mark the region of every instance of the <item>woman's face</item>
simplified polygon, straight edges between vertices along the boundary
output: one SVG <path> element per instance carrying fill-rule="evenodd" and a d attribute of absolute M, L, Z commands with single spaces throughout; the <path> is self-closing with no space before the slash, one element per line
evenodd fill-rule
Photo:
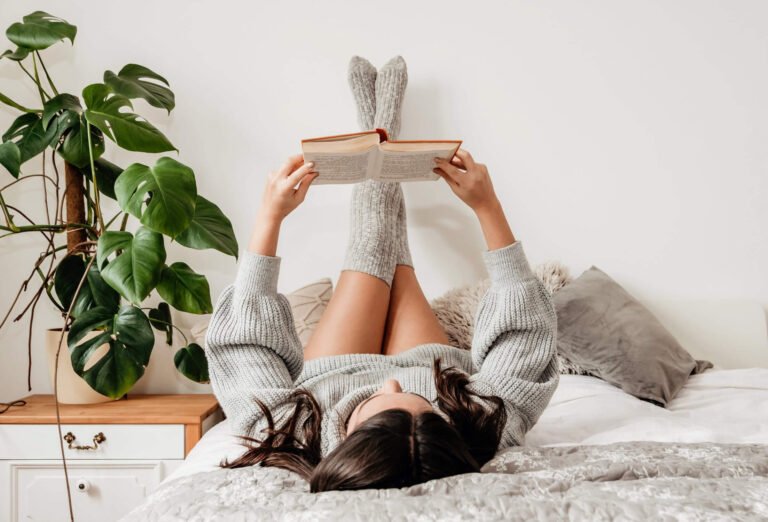
<path fill-rule="evenodd" d="M 398 409 L 405 410 L 414 415 L 433 411 L 431 403 L 423 396 L 416 394 L 402 391 L 400 384 L 397 380 L 391 379 L 385 382 L 382 387 L 367 399 L 359 404 L 353 411 L 349 419 L 347 427 L 347 435 L 353 432 L 356 427 L 372 416 L 389 409 Z"/>

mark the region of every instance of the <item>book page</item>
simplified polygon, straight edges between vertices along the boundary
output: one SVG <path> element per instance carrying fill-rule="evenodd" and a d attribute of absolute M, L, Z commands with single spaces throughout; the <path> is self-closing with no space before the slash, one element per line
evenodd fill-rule
<path fill-rule="evenodd" d="M 375 160 L 377 148 L 371 148 L 362 152 L 345 153 L 341 152 L 304 152 L 304 162 L 314 162 L 314 168 L 319 174 L 318 178 L 313 182 L 314 185 L 321 184 L 335 184 L 354 183 L 366 179 L 370 163 Z"/>
<path fill-rule="evenodd" d="M 457 143 L 431 143 L 416 147 L 410 146 L 397 148 L 421 149 L 419 150 L 391 150 L 397 143 L 384 143 L 379 147 L 378 162 L 373 178 L 384 181 L 407 181 L 436 180 L 440 177 L 431 170 L 435 168 L 434 157 L 451 158 L 458 147 Z"/>
<path fill-rule="evenodd" d="M 356 152 L 369 149 L 379 144 L 379 135 L 375 132 L 367 132 L 356 135 L 348 135 L 303 140 L 301 145 L 304 152 Z"/>

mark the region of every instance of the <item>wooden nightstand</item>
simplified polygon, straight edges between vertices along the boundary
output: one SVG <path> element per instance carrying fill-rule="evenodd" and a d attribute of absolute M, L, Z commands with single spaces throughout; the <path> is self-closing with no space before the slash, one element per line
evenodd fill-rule
<path fill-rule="evenodd" d="M 177 468 L 205 431 L 221 420 L 222 415 L 214 395 L 129 395 L 128 399 L 93 405 L 60 405 L 61 419 L 75 519 L 83 522 L 116 520 L 140 503 L 166 476 Z M 47 521 L 70 520 L 66 503 L 66 490 L 52 395 L 33 395 L 26 398 L 27 406 L 13 408 L 0 416 L 0 521 Z"/>

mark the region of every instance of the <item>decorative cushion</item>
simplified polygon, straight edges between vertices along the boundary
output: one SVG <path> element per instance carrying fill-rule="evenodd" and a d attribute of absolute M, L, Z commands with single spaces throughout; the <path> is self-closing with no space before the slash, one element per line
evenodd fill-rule
<path fill-rule="evenodd" d="M 330 278 L 323 278 L 313 283 L 298 289 L 286 295 L 286 296 L 292 308 L 296 330 L 303 347 L 306 346 L 309 339 L 327 306 L 333 292 L 333 285 Z"/>
<path fill-rule="evenodd" d="M 333 285 L 330 278 L 323 278 L 315 282 L 302 287 L 286 295 L 292 309 L 296 331 L 303 347 L 307 344 L 308 340 L 327 306 L 333 291 Z M 204 346 L 210 315 L 202 321 L 196 323 L 189 329 L 196 343 Z"/>
<path fill-rule="evenodd" d="M 709 362 L 695 360 L 650 312 L 604 272 L 593 266 L 552 296 L 558 314 L 558 352 L 566 359 L 630 394 L 663 406 L 675 396 L 691 374 L 702 371 L 712 366 Z"/>

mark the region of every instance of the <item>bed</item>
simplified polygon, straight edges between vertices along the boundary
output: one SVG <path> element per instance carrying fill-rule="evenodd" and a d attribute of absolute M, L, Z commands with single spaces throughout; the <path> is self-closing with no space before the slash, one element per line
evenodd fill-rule
<path fill-rule="evenodd" d="M 291 473 L 271 468 L 219 469 L 221 459 L 237 457 L 243 450 L 230 431 L 226 420 L 209 430 L 181 466 L 145 502 L 122 520 L 486 520 L 647 520 L 652 519 L 695 520 L 768 520 L 768 369 L 764 311 L 754 303 L 723 302 L 645 303 L 694 355 L 715 362 L 714 368 L 692 376 L 666 409 L 638 399 L 595 377 L 564 374 L 553 398 L 523 446 L 503 451 L 483 468 L 483 473 L 451 477 L 404 489 L 308 494 L 306 484 Z"/>

